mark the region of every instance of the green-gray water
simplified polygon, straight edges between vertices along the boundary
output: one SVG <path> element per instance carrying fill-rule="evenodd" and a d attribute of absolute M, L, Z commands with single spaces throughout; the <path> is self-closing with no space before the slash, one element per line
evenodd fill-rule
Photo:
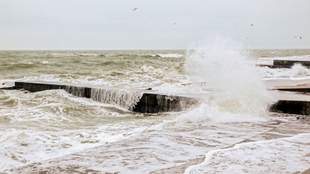
<path fill-rule="evenodd" d="M 211 172 L 227 169 L 231 165 L 237 165 L 238 161 L 228 160 L 219 169 L 217 164 L 206 161 L 209 167 L 203 167 L 205 154 L 209 155 L 211 159 L 229 158 L 223 149 L 230 149 L 236 155 L 241 162 L 250 154 L 257 157 L 258 162 L 254 164 L 243 164 L 249 172 L 267 172 L 273 169 L 275 173 L 280 172 L 301 171 L 310 164 L 309 156 L 301 157 L 305 153 L 309 153 L 309 122 L 295 120 L 295 117 L 284 117 L 280 114 L 271 116 L 267 113 L 258 117 L 218 112 L 210 109 L 207 103 L 190 110 L 178 113 L 162 113 L 150 115 L 134 113 L 120 107 L 72 96 L 61 90 L 53 90 L 34 93 L 12 90 L 0 90 L 0 172 L 23 173 L 46 171 L 53 173 L 91 172 L 98 173 L 110 172 L 131 173 L 183 173 L 187 167 L 192 166 L 194 171 L 203 168 Z M 151 51 L 0 51 L 0 86 L 8 86 L 17 80 L 30 81 L 39 81 L 96 86 L 124 89 L 142 89 L 151 88 L 156 91 L 160 91 L 168 93 L 181 93 L 190 91 L 193 87 L 185 68 L 186 60 L 186 50 L 174 50 L 158 51 Z M 254 60 L 260 57 L 275 57 L 292 56 L 309 57 L 310 50 L 253 50 L 245 52 Z M 309 78 L 310 74 L 307 69 L 298 69 L 274 70 L 267 68 L 260 68 L 264 78 Z M 260 153 L 274 160 L 274 156 L 267 151 L 261 149 L 272 149 L 278 156 L 279 163 L 271 164 L 264 163 Z M 282 153 L 281 148 L 291 146 L 296 156 L 291 157 Z M 231 147 L 245 142 L 254 142 L 254 144 L 245 144 L 234 151 Z M 290 168 L 286 170 L 281 170 L 282 163 L 290 162 Z M 255 170 L 256 165 L 261 164 L 266 166 L 261 170 Z M 292 143 L 290 139 L 278 139 L 291 136 L 294 141 L 301 143 Z M 273 141 L 261 144 L 264 139 Z M 191 92 L 196 92 L 200 90 L 199 86 Z M 193 166 L 202 163 L 197 168 Z"/>

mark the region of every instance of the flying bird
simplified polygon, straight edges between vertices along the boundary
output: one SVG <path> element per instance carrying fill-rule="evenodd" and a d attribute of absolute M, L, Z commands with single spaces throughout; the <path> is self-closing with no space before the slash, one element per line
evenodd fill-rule
<path fill-rule="evenodd" d="M 133 8 L 132 11 L 137 11 L 139 9 L 137 8 Z"/>
<path fill-rule="evenodd" d="M 303 37 L 299 35 L 295 35 L 294 37 L 295 39 L 299 39 L 299 40 L 303 39 Z"/>

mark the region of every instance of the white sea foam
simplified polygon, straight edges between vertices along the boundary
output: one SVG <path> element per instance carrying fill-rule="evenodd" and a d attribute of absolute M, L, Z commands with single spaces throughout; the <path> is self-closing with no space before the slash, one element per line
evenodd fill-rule
<path fill-rule="evenodd" d="M 55 90 L 32 93 L 25 93 L 21 91 L 0 91 L 0 141 L 2 145 L 0 149 L 0 172 L 5 172 L 4 169 L 13 168 L 34 162 L 50 165 L 46 160 L 54 161 L 60 167 L 66 165 L 96 169 L 100 171 L 121 171 L 121 173 L 140 173 L 163 172 L 178 173 L 168 169 L 188 165 L 191 160 L 203 157 L 209 151 L 224 148 L 243 141 L 272 129 L 267 123 L 260 123 L 267 119 L 259 113 L 249 113 L 250 109 L 243 110 L 237 103 L 247 103 L 253 108 L 262 106 L 262 104 L 250 103 L 256 100 L 257 95 L 265 92 L 260 92 L 260 87 L 253 87 L 254 94 L 245 91 L 252 87 L 242 73 L 247 73 L 250 79 L 252 71 L 247 68 L 243 68 L 242 61 L 236 61 L 240 64 L 224 58 L 222 62 L 235 63 L 225 71 L 233 74 L 227 76 L 220 74 L 206 77 L 204 73 L 213 71 L 217 72 L 226 72 L 222 69 L 218 70 L 207 63 L 194 56 L 198 50 L 193 50 L 188 58 L 193 56 L 198 74 L 191 74 L 190 81 L 183 72 L 174 70 L 183 66 L 183 59 L 156 59 L 155 63 L 146 61 L 125 71 L 122 75 L 111 75 L 100 68 L 86 73 L 64 71 L 70 66 L 51 71 L 51 75 L 33 74 L 19 80 L 40 81 L 75 84 L 86 86 L 118 86 L 122 90 L 110 95 L 105 90 L 93 98 L 112 104 L 108 105 L 88 99 L 73 96 L 62 90 Z M 179 113 L 160 113 L 150 117 L 142 117 L 142 114 L 136 114 L 125 109 L 121 110 L 114 105 L 122 105 L 129 109 L 137 100 L 140 94 L 125 97 L 128 103 L 122 103 L 121 100 L 128 88 L 134 87 L 140 88 L 151 87 L 156 90 L 165 92 L 169 94 L 195 93 L 204 100 L 200 106 L 190 111 Z M 218 49 L 219 58 L 235 54 L 226 53 L 228 45 L 213 50 L 212 54 L 208 52 L 204 58 L 214 54 Z M 67 59 L 49 60 L 49 65 L 55 61 L 60 64 L 81 67 L 79 62 L 68 64 L 59 61 Z M 223 80 L 241 74 L 241 79 L 235 79 L 237 84 Z M 219 78 L 219 83 L 203 83 L 210 78 L 212 82 Z M 174 66 L 163 66 L 167 63 L 177 61 Z M 243 71 L 239 73 L 235 72 L 239 64 Z M 255 150 L 251 155 L 260 154 L 259 150 Z M 72 153 L 74 153 L 72 161 L 67 161 Z M 93 60 L 95 64 L 100 64 L 100 59 Z M 69 57 L 79 55 L 63 53 Z M 225 89 L 231 85 L 235 90 L 230 90 Z M 296 161 L 300 160 L 303 156 L 296 156 Z M 201 79 L 191 83 L 196 77 Z M 215 89 L 222 84 L 225 85 L 219 89 Z M 249 97 L 237 97 L 241 94 Z M 82 153 L 82 158 L 75 158 Z M 61 53 L 56 57 L 64 57 Z M 228 98 L 220 91 L 224 91 Z M 159 64 L 157 60 L 164 61 Z M 219 62 L 220 67 L 225 66 Z M 211 67 L 210 71 L 204 70 Z M 15 81 L 11 79 L 3 81 Z M 242 88 L 245 82 L 245 90 Z M 221 102 L 229 100 L 225 104 Z M 125 70 L 126 66 L 121 65 Z M 287 129 L 292 130 L 288 125 Z M 196 166 L 191 169 L 196 170 Z M 99 146 L 102 148 L 93 148 Z"/>
<path fill-rule="evenodd" d="M 103 144 L 110 143 L 128 138 L 137 134 L 143 131 L 145 127 L 140 128 L 136 127 L 129 130 L 122 129 L 125 128 L 119 125 L 119 129 L 117 131 L 117 125 L 113 131 L 109 131 L 109 126 L 101 126 L 94 130 L 84 129 L 77 130 L 49 131 L 42 131 L 27 129 L 29 130 L 21 130 L 13 129 L 1 130 L 4 134 L 0 139 L 3 144 L 0 153 L 1 160 L 0 165 L 0 171 L 26 165 L 30 163 L 38 162 L 63 156 L 99 146 Z M 19 148 L 19 152 L 15 150 Z"/>
<path fill-rule="evenodd" d="M 165 54 L 156 54 L 159 56 L 163 58 L 180 58 L 184 57 L 184 55 L 175 53 L 169 53 Z"/>
<path fill-rule="evenodd" d="M 289 68 L 279 68 L 279 69 L 264 67 L 260 68 L 260 71 L 264 74 L 264 78 L 287 78 L 291 79 L 304 78 L 309 78 L 310 76 L 310 69 L 300 64 L 296 64 Z"/>
<path fill-rule="evenodd" d="M 41 61 L 41 64 L 49 64 L 49 61 Z"/>
<path fill-rule="evenodd" d="M 310 150 L 309 146 L 310 134 L 306 133 L 287 138 L 277 139 L 273 140 L 253 142 L 247 143 L 239 144 L 232 148 L 215 150 L 207 153 L 204 162 L 198 165 L 189 167 L 185 172 L 187 174 L 191 174 L 206 173 L 210 174 L 217 173 L 217 174 L 224 173 L 238 174 L 245 173 L 257 174 L 266 173 L 274 174 L 283 173 L 298 173 L 309 169 L 310 163 L 310 155 L 309 157 Z"/>
<path fill-rule="evenodd" d="M 190 111 L 186 112 L 177 118 L 176 121 L 181 122 L 188 122 L 199 123 L 211 121 L 214 122 L 226 123 L 247 122 L 264 122 L 268 120 L 268 116 L 267 118 L 265 114 L 256 115 L 258 114 L 230 112 L 224 111 L 223 111 L 215 106 L 216 105 L 211 105 L 207 103 L 202 103 L 199 107 L 195 108 Z"/>
<path fill-rule="evenodd" d="M 117 116 L 129 114 L 125 112 L 117 110 L 106 108 L 108 106 L 92 100 L 75 97 L 62 90 L 52 90 L 34 93 L 25 93 L 21 91 L 1 91 L 0 106 L 0 121 L 1 125 L 0 130 L 1 134 L 0 139 L 2 143 L 0 150 L 0 172 L 7 169 L 25 165 L 33 162 L 37 162 L 78 152 L 104 144 L 125 139 L 137 134 L 144 130 L 146 126 L 136 126 L 134 122 L 127 121 L 119 117 L 119 120 L 114 123 L 110 120 L 117 120 Z M 8 106 L 4 105 L 8 100 L 16 101 L 15 105 L 11 104 Z"/>
<path fill-rule="evenodd" d="M 281 60 L 289 60 L 304 61 L 309 61 L 310 59 L 310 55 L 304 55 L 300 56 L 292 56 L 278 57 L 274 57 L 266 58 L 266 59 Z"/>

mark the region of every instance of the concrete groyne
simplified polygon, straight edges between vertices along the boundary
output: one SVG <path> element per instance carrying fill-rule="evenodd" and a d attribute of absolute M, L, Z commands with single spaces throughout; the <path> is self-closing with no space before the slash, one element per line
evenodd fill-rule
<path fill-rule="evenodd" d="M 73 86 L 69 85 L 51 83 L 35 82 L 15 82 L 15 86 L 8 88 L 2 88 L 5 89 L 26 90 L 30 92 L 37 92 L 41 91 L 50 90 L 62 89 L 75 96 L 80 97 L 90 98 L 96 101 L 111 104 L 115 104 L 128 109 L 135 112 L 146 113 L 168 112 L 177 111 L 181 111 L 186 109 L 198 103 L 198 100 L 188 97 L 178 96 L 174 96 L 163 94 L 156 93 L 152 91 L 130 91 L 109 89 L 105 89 L 94 87 Z"/>
<path fill-rule="evenodd" d="M 296 64 L 300 64 L 306 67 L 310 67 L 310 62 L 309 58 L 295 57 L 284 57 L 282 58 L 259 58 L 257 64 L 259 66 L 266 66 L 272 68 L 290 68 L 294 65 Z"/>
<path fill-rule="evenodd" d="M 310 67 L 310 61 L 306 60 L 274 60 L 273 62 L 273 66 L 271 67 L 276 68 L 290 68 L 295 64 L 300 64 L 307 67 Z"/>
<path fill-rule="evenodd" d="M 284 113 L 289 114 L 306 115 L 310 115 L 310 101 L 294 100 L 279 100 L 279 101 L 272 105 L 269 110 L 272 112 Z"/>
<path fill-rule="evenodd" d="M 108 89 L 103 89 L 95 87 L 90 87 L 76 86 L 60 84 L 51 83 L 31 82 L 15 82 L 15 85 L 9 88 L 1 88 L 7 90 L 26 90 L 30 92 L 37 92 L 41 91 L 50 90 L 62 89 L 75 96 L 89 98 L 101 102 L 105 103 L 118 105 L 122 107 L 126 108 L 134 112 L 147 113 L 170 112 L 177 111 L 181 111 L 189 108 L 199 103 L 199 100 L 193 97 L 175 96 L 157 93 L 150 90 L 146 90 L 138 92 L 120 90 Z M 277 97 L 277 102 L 270 106 L 270 111 L 274 112 L 305 115 L 310 115 L 310 96 L 294 92 L 284 92 L 278 91 L 279 95 Z M 302 92 L 310 91 L 310 88 L 302 88 Z M 285 88 L 286 91 L 296 91 L 296 89 Z M 278 88 L 273 90 L 284 90 L 280 88 Z M 301 89 L 297 89 L 298 92 Z"/>

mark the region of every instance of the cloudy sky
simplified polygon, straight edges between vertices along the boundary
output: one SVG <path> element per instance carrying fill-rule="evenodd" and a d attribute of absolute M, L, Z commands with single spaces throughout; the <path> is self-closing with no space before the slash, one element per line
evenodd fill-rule
<path fill-rule="evenodd" d="M 194 42 L 210 39 L 216 35 L 221 35 L 237 41 L 249 48 L 310 48 L 310 0 L 0 0 L 0 49 L 163 49 L 186 48 Z"/>

